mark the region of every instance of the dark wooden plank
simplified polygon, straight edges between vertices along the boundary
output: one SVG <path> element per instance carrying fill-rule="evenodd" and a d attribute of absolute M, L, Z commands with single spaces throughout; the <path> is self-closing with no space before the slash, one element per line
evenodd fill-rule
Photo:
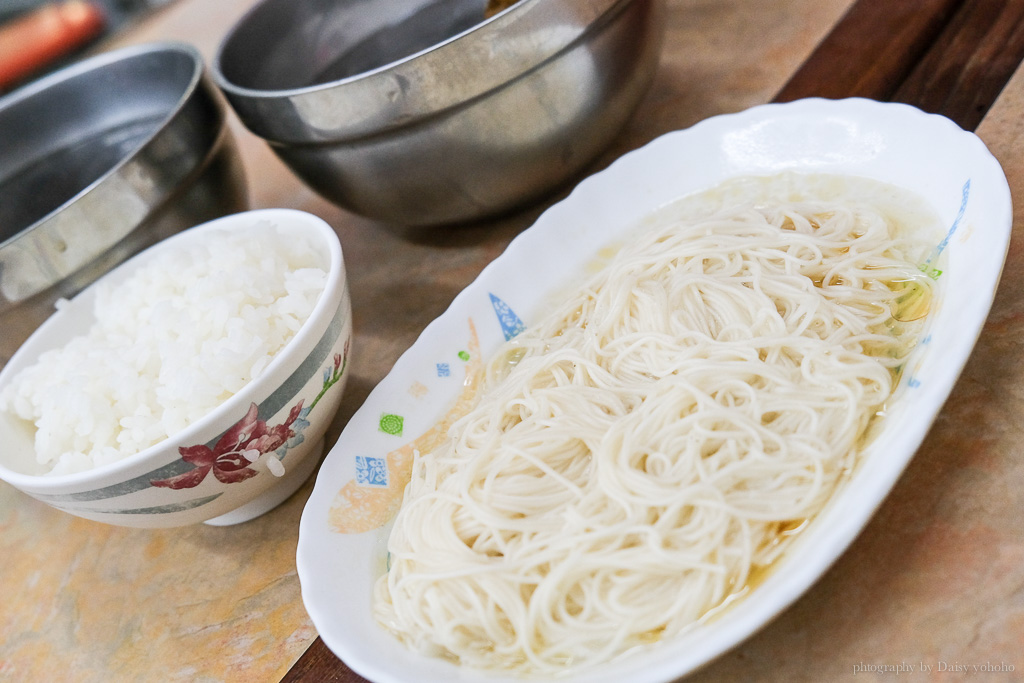
<path fill-rule="evenodd" d="M 914 2 L 892 2 L 888 0 L 859 0 L 774 98 L 779 102 L 814 96 L 833 98 L 856 96 L 911 104 L 929 112 L 943 114 L 967 130 L 975 129 L 1024 57 L 1024 0 L 918 0 Z"/>
<path fill-rule="evenodd" d="M 354 673 L 337 658 L 327 647 L 318 636 L 313 643 L 282 679 L 282 683 L 314 682 L 319 683 L 366 683 L 366 679 Z"/>
<path fill-rule="evenodd" d="M 774 98 L 777 103 L 808 97 L 841 98 L 855 96 L 886 100 L 892 96 L 911 72 L 964 0 L 858 0 Z"/>
<path fill-rule="evenodd" d="M 1024 0 L 974 0 L 963 5 L 893 96 L 893 100 L 914 105 L 926 111 L 946 115 L 968 131 L 975 129 L 1024 57 Z"/>

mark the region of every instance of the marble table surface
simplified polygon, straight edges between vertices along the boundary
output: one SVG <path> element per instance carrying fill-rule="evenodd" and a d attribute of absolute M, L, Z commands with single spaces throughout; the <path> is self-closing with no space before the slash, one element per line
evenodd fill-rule
<path fill-rule="evenodd" d="M 896 680 L 956 680 L 952 666 L 1006 665 L 1014 671 L 972 673 L 970 680 L 1024 680 L 1024 298 L 1024 249 L 1015 233 L 995 305 L 972 358 L 929 435 L 897 487 L 856 542 L 805 596 L 755 636 L 690 678 L 694 681 L 769 680 L 773 681 L 890 680 L 894 674 L 867 671 L 867 665 L 914 665 Z M 279 507 L 254 521 L 236 526 L 141 530 L 105 526 L 56 512 L 0 482 L 0 680 L 278 681 L 285 677 L 318 635 L 302 606 L 294 562 L 299 518 L 312 482 Z M 252 207 L 293 207 L 320 215 L 337 230 L 345 250 L 354 307 L 353 373 L 328 443 L 416 336 L 476 274 L 560 195 L 505 219 L 424 234 L 359 218 L 327 203 L 299 182 L 262 143 L 231 118 L 248 176 Z M 598 171 L 618 156 L 666 132 L 688 126 L 704 118 L 769 101 L 854 2 L 850 0 L 777 0 L 769 4 L 734 0 L 668 0 L 666 43 L 656 81 L 627 128 L 586 173 Z M 253 0 L 177 0 L 101 47 L 169 38 L 190 41 L 210 60 L 221 37 Z M 1024 193 L 1024 72 L 1017 72 L 976 130 L 1003 164 L 1015 197 Z M 361 681 L 350 672 L 333 680 Z"/>

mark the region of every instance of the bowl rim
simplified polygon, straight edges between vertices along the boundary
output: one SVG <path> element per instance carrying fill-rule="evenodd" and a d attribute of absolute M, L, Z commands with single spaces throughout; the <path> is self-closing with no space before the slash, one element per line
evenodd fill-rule
<path fill-rule="evenodd" d="M 84 305 L 79 299 L 94 290 L 100 282 L 113 277 L 123 278 L 165 249 L 202 238 L 202 234 L 219 229 L 241 230 L 262 220 L 285 222 L 316 235 L 327 253 L 329 264 L 325 286 L 310 315 L 291 339 L 275 355 L 261 374 L 204 416 L 176 433 L 142 450 L 113 462 L 70 474 L 28 474 L 11 469 L 0 462 L 0 479 L 19 489 L 41 494 L 82 492 L 107 485 L 125 475 L 133 476 L 132 470 L 177 442 L 190 442 L 222 421 L 226 430 L 236 421 L 241 409 L 264 393 L 283 369 L 297 367 L 304 359 L 304 354 L 296 354 L 315 345 L 336 312 L 347 291 L 347 278 L 341 243 L 334 229 L 319 216 L 295 209 L 270 208 L 245 211 L 221 217 L 184 230 L 141 251 L 89 285 L 70 300 L 69 306 Z M 18 371 L 34 362 L 40 354 L 33 349 L 48 336 L 62 310 L 57 310 L 28 338 L 0 371 L 0 390 L 7 386 Z"/>
<path fill-rule="evenodd" d="M 330 131 L 329 139 L 356 137 L 416 121 L 467 102 L 513 82 L 570 49 L 614 14 L 637 0 L 521 0 L 490 17 L 433 45 L 375 68 L 336 80 L 292 88 L 262 89 L 239 85 L 226 77 L 222 68 L 226 51 L 260 12 L 272 4 L 290 0 L 259 0 L 226 33 L 217 48 L 210 70 L 214 82 L 229 99 L 245 125 L 260 137 L 282 143 L 323 142 L 323 135 L 297 132 L 288 122 L 296 116 L 297 103 L 329 93 L 338 97 L 343 92 L 348 101 L 364 98 L 369 103 L 353 121 L 341 125 L 337 131 Z M 522 62 L 509 60 L 499 55 L 488 61 L 487 68 L 478 70 L 485 76 L 478 82 L 472 79 L 452 79 L 448 81 L 449 91 L 441 98 L 435 94 L 420 107 L 408 107 L 406 91 L 417 89 L 417 72 L 435 70 L 460 60 L 454 51 L 474 51 L 480 55 L 492 55 L 494 43 L 509 42 L 509 36 L 520 35 L 527 37 L 535 31 L 558 23 L 565 16 L 572 17 L 572 28 L 556 40 L 547 37 L 543 48 Z M 390 96 L 396 82 L 405 83 L 397 100 Z M 278 104 L 282 111 L 266 109 Z"/>
<path fill-rule="evenodd" d="M 452 44 L 470 36 L 478 40 L 486 40 L 507 30 L 514 21 L 522 21 L 521 15 L 529 13 L 544 15 L 541 10 L 550 8 L 554 4 L 549 0 L 519 0 L 514 4 L 470 27 L 428 47 L 382 65 L 351 76 L 313 85 L 288 88 L 268 89 L 252 88 L 236 84 L 224 76 L 221 66 L 226 48 L 262 9 L 274 2 L 290 2 L 290 0 L 258 0 L 232 27 L 221 40 L 211 64 L 211 71 L 218 86 L 227 92 L 256 99 L 261 98 L 268 99 L 312 93 L 385 76 L 397 68 L 419 60 L 427 55 L 447 50 Z M 589 29 L 592 24 L 615 5 L 628 3 L 633 0 L 561 0 L 562 4 L 567 3 L 589 8 L 592 16 L 587 22 L 583 30 L 569 38 L 551 42 L 541 57 L 535 58 L 535 64 L 540 63 L 561 51 Z"/>
<path fill-rule="evenodd" d="M 168 111 L 156 128 L 112 167 L 65 202 L 9 238 L 0 241 L 0 249 L 12 243 L 50 219 L 107 179 L 139 153 L 182 109 L 189 96 L 194 92 L 201 80 L 204 64 L 202 57 L 196 48 L 187 43 L 174 41 L 164 41 L 130 46 L 106 52 L 70 65 L 58 71 L 41 78 L 0 97 L 0 112 L 23 104 L 55 86 L 78 78 L 118 62 L 127 61 L 147 54 L 176 52 L 188 56 L 193 62 L 193 74 L 174 107 Z"/>
<path fill-rule="evenodd" d="M 116 63 L 137 59 L 151 54 L 174 53 L 186 56 L 192 62 L 192 74 L 178 96 L 173 107 L 167 109 L 157 125 L 114 164 L 82 189 L 38 219 L 9 237 L 0 241 L 0 253 L 41 232 L 90 194 L 105 186 L 127 166 L 135 162 L 146 148 L 168 129 L 200 89 L 205 69 L 205 63 L 198 49 L 188 43 L 177 41 L 158 41 L 129 46 L 102 53 L 75 63 L 23 86 L 0 98 L 0 111 L 6 111 L 22 105 L 58 85 L 72 81 Z M 0 292 L 0 311 L 4 311 L 56 285 L 82 268 L 84 264 L 55 279 L 51 279 L 46 286 L 13 299 Z M 173 187 L 161 193 L 159 201 L 155 203 L 146 202 L 150 210 L 161 205 L 177 190 Z M 98 250 L 87 255 L 86 264 L 106 252 L 114 244 L 103 244 Z M 219 128 L 224 129 L 225 119 L 222 113 Z M 214 139 L 219 140 L 224 132 L 220 129 Z M 207 149 L 202 156 L 204 160 L 210 155 Z M 132 223 L 129 232 L 140 224 Z M 177 182 L 194 172 L 194 168 Z"/>

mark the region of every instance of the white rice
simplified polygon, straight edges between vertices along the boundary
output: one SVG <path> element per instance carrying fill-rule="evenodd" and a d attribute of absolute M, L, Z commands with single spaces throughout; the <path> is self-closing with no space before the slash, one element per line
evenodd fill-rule
<path fill-rule="evenodd" d="M 87 333 L 41 355 L 36 364 L 21 371 L 0 395 L 0 409 L 36 424 L 35 457 L 53 474 L 78 472 L 119 460 L 164 440 L 210 412 L 261 373 L 307 319 L 324 288 L 327 275 L 313 244 L 266 222 L 245 230 L 208 231 L 201 243 L 167 250 L 115 289 L 101 282 L 94 306 L 96 321 Z"/>

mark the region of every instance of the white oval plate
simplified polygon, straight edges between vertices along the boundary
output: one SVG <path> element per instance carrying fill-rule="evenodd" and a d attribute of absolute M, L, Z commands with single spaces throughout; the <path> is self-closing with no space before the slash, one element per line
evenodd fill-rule
<path fill-rule="evenodd" d="M 453 301 L 449 309 L 428 327 L 354 415 L 323 464 L 301 520 L 297 562 L 304 603 L 325 644 L 356 672 L 378 683 L 405 681 L 495 681 L 504 679 L 412 653 L 372 620 L 370 608 L 371 587 L 385 567 L 387 529 L 378 526 L 400 498 L 412 442 L 436 426 L 458 397 L 468 366 L 487 356 L 569 275 L 580 272 L 597 250 L 657 208 L 685 194 L 711 187 L 730 177 L 787 170 L 861 175 L 904 187 L 927 199 L 948 229 L 942 300 L 931 319 L 930 336 L 919 346 L 901 379 L 901 395 L 854 476 L 792 547 L 763 584 L 716 619 L 679 637 L 580 675 L 571 675 L 559 680 L 601 683 L 669 681 L 695 669 L 748 637 L 801 595 L 851 543 L 896 481 L 921 442 L 967 360 L 989 310 L 1008 246 L 1012 216 L 1009 188 L 999 164 L 975 135 L 964 132 L 949 120 L 907 106 L 856 99 L 833 101 L 810 99 L 711 118 L 688 129 L 665 135 L 580 183 L 567 198 L 549 209 Z M 470 320 L 479 336 L 479 348 L 473 344 Z"/>

